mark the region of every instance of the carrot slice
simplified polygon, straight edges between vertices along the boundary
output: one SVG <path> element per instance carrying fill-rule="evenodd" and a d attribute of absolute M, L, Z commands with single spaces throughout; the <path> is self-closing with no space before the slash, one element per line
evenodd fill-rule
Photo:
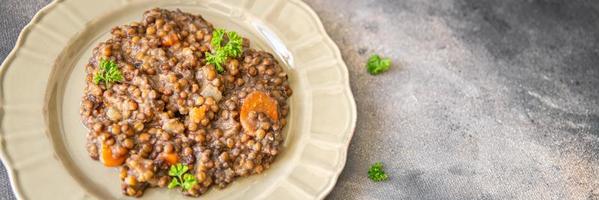
<path fill-rule="evenodd" d="M 169 34 L 163 36 L 162 39 L 162 45 L 166 46 L 170 46 L 174 45 L 179 42 L 179 38 L 177 34 L 173 33 L 169 33 Z"/>
<path fill-rule="evenodd" d="M 173 153 L 164 153 L 163 156 L 164 160 L 171 165 L 174 165 L 178 163 L 178 158 L 177 154 Z"/>
<path fill-rule="evenodd" d="M 256 124 L 255 120 L 249 119 L 249 113 L 253 111 L 254 112 L 259 113 L 261 112 L 265 114 L 274 121 L 278 121 L 278 105 L 276 100 L 265 93 L 260 91 L 254 91 L 246 96 L 241 107 L 240 114 L 240 121 L 243 128 L 247 131 L 253 133 L 256 129 Z"/>
<path fill-rule="evenodd" d="M 110 167 L 115 167 L 119 166 L 123 164 L 126 158 L 125 156 L 121 157 L 115 157 L 113 156 L 111 147 L 105 144 L 102 144 L 101 147 L 101 155 L 100 160 L 105 166 Z"/>

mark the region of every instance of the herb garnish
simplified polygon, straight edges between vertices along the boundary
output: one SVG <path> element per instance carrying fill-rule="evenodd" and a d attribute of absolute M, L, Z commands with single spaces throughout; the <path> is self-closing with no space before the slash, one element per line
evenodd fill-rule
<path fill-rule="evenodd" d="M 213 51 L 206 53 L 206 59 L 207 63 L 213 64 L 215 67 L 218 73 L 224 72 L 224 68 L 221 66 L 224 64 L 228 57 L 236 58 L 240 56 L 242 52 L 242 46 L 243 40 L 236 32 L 230 31 L 226 31 L 223 29 L 215 29 L 212 34 L 211 44 Z M 224 40 L 225 34 L 228 40 L 224 47 L 222 44 Z"/>
<path fill-rule="evenodd" d="M 383 164 L 380 162 L 376 162 L 376 163 L 372 165 L 368 171 L 368 178 L 376 182 L 387 180 L 389 178 L 388 176 L 383 169 Z"/>
<path fill-rule="evenodd" d="M 223 49 L 227 54 L 227 55 L 231 57 L 236 58 L 240 56 L 242 51 L 242 47 L 243 39 L 236 32 L 230 31 L 227 34 L 228 38 L 228 42 L 223 48 Z"/>
<path fill-rule="evenodd" d="M 169 190 L 179 186 L 184 190 L 188 190 L 192 188 L 197 182 L 195 176 L 189 173 L 186 173 L 189 169 L 187 165 L 184 165 L 180 163 L 179 163 L 175 165 L 171 165 L 168 175 L 174 178 L 171 181 L 168 186 Z"/>
<path fill-rule="evenodd" d="M 210 53 L 206 53 L 206 61 L 209 63 L 214 65 L 218 73 L 220 73 L 224 72 L 224 67 L 223 69 L 222 64 L 226 61 L 227 57 L 226 53 L 223 51 L 221 51 L 217 50 L 214 54 Z"/>
<path fill-rule="evenodd" d="M 117 65 L 114 61 L 102 58 L 100 61 L 99 65 L 98 70 L 94 76 L 93 81 L 95 84 L 99 84 L 100 82 L 104 82 L 104 84 L 108 86 L 109 85 L 115 82 L 118 82 L 123 80 L 123 76 Z"/>
<path fill-rule="evenodd" d="M 225 32 L 225 30 L 223 29 L 215 29 L 212 34 L 211 43 L 212 48 L 221 47 L 221 44 L 224 38 Z"/>
<path fill-rule="evenodd" d="M 372 75 L 377 75 L 388 70 L 389 69 L 391 64 L 391 60 L 388 58 L 381 58 L 379 55 L 375 54 L 368 59 L 367 66 L 367 71 Z"/>

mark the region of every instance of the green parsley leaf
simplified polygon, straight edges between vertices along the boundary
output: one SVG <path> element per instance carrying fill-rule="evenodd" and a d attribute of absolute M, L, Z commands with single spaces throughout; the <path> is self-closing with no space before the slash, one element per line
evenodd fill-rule
<path fill-rule="evenodd" d="M 179 171 L 177 167 L 177 165 L 171 165 L 170 169 L 169 170 L 169 176 L 177 176 L 179 175 Z"/>
<path fill-rule="evenodd" d="M 224 49 L 227 55 L 232 57 L 236 58 L 240 56 L 242 52 L 242 48 L 243 38 L 242 38 L 235 32 L 230 31 L 230 32 L 227 33 L 228 38 L 228 42 L 227 43 L 224 47 Z"/>
<path fill-rule="evenodd" d="M 186 173 L 189 169 L 187 165 L 184 165 L 180 163 L 171 166 L 169 170 L 169 176 L 173 177 L 170 182 L 168 186 L 169 189 L 172 189 L 176 187 L 180 186 L 182 189 L 187 190 L 191 189 L 196 183 L 197 185 L 197 180 L 194 175 L 190 174 L 191 173 Z"/>
<path fill-rule="evenodd" d="M 224 72 L 224 68 L 222 66 L 226 60 L 227 59 L 226 55 L 224 51 L 216 51 L 214 54 L 212 53 L 207 52 L 206 55 L 206 61 L 209 63 L 214 65 L 218 73 L 222 73 Z"/>
<path fill-rule="evenodd" d="M 183 178 L 185 182 L 195 181 L 195 177 L 192 175 L 188 173 L 186 174 L 184 174 Z"/>
<path fill-rule="evenodd" d="M 195 176 L 188 173 L 183 176 L 183 181 L 182 188 L 186 190 L 188 190 L 192 188 L 196 183 L 197 185 L 197 181 L 195 177 Z"/>
<path fill-rule="evenodd" d="M 117 65 L 114 61 L 102 58 L 100 61 L 97 72 L 94 76 L 93 81 L 96 84 L 100 84 L 98 83 L 102 82 L 107 86 L 115 82 L 119 82 L 123 80 L 124 79 L 122 74 Z"/>
<path fill-rule="evenodd" d="M 178 168 L 180 169 L 179 172 L 180 170 L 180 175 L 181 175 L 188 171 L 188 169 L 189 169 L 187 165 L 183 165 L 179 163 L 178 165 L 182 167 Z"/>
<path fill-rule="evenodd" d="M 223 29 L 215 29 L 212 34 L 211 44 L 212 48 L 212 53 L 207 52 L 205 55 L 206 57 L 206 62 L 214 65 L 218 73 L 223 73 L 224 71 L 223 65 L 226 61 L 228 57 L 237 58 L 242 54 L 242 50 L 243 38 L 239 36 L 236 32 L 230 31 L 226 31 Z M 225 34 L 227 37 L 227 43 L 223 46 L 223 42 L 225 39 Z"/>
<path fill-rule="evenodd" d="M 378 163 L 373 164 L 368 171 L 368 178 L 376 182 L 387 180 L 388 180 L 389 177 L 388 176 L 383 169 L 383 164 L 380 162 L 376 162 Z"/>
<path fill-rule="evenodd" d="M 180 184 L 177 178 L 173 178 L 169 184 L 168 183 L 168 188 L 171 189 L 175 188 L 176 187 L 180 186 Z"/>
<path fill-rule="evenodd" d="M 372 75 L 377 75 L 388 70 L 390 68 L 391 64 L 391 60 L 388 58 L 381 58 L 379 55 L 375 54 L 368 59 L 367 66 L 367 71 Z"/>
<path fill-rule="evenodd" d="M 183 164 L 179 163 L 175 165 L 172 165 L 169 170 L 169 175 L 172 176 L 180 176 L 184 174 L 188 169 L 189 168 L 185 165 L 181 165 Z"/>
<path fill-rule="evenodd" d="M 212 34 L 211 44 L 213 48 L 220 48 L 223 40 L 224 38 L 225 30 L 223 29 L 215 29 Z"/>

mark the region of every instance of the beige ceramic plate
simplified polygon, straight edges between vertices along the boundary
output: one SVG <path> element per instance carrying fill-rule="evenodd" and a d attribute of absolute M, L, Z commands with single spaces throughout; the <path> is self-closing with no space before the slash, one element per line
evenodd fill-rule
<path fill-rule="evenodd" d="M 157 1 L 131 0 L 59 0 L 42 9 L 20 35 L 15 48 L 3 63 L 0 73 L 0 99 L 1 111 L 0 132 L 2 159 L 7 167 L 14 190 L 20 199 L 122 199 L 117 170 L 106 168 L 88 157 L 84 144 L 86 131 L 80 122 L 79 113 L 79 103 L 84 81 L 84 66 L 91 53 L 91 48 L 106 38 L 111 27 L 140 19 L 144 10 L 154 7 L 160 7 L 201 14 L 216 26 L 234 30 L 251 40 L 253 46 L 273 52 L 286 67 L 294 93 L 290 100 L 291 114 L 286 131 L 286 145 L 273 166 L 263 174 L 240 179 L 223 190 L 214 190 L 204 195 L 201 199 L 322 199 L 332 188 L 345 163 L 347 149 L 355 126 L 356 109 L 349 85 L 347 69 L 336 46 L 327 35 L 315 13 L 306 5 L 298 0 L 265 1 L 261 0 L 224 1 L 206 0 L 161 0 Z M 143 197 L 147 199 L 173 199 L 186 198 L 178 192 L 161 189 L 150 189 Z"/>

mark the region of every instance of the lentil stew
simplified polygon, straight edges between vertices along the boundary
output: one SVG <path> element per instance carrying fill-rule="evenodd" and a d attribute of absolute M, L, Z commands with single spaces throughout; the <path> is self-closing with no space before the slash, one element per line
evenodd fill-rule
<path fill-rule="evenodd" d="M 287 100 L 292 94 L 286 74 L 273 55 L 267 52 L 250 48 L 250 41 L 243 37 L 242 52 L 238 57 L 228 57 L 223 65 L 224 71 L 219 74 L 213 64 L 208 64 L 206 54 L 215 50 L 211 43 L 214 27 L 200 16 L 182 12 L 155 8 L 144 12 L 142 20 L 113 28 L 109 39 L 95 47 L 86 69 L 86 84 L 83 93 L 80 111 L 83 123 L 89 130 L 87 137 L 87 150 L 91 158 L 98 160 L 107 167 L 117 167 L 120 171 L 121 189 L 125 195 L 139 197 L 148 187 L 166 187 L 173 178 L 169 174 L 169 167 L 178 164 L 186 165 L 197 182 L 189 189 L 181 191 L 186 195 L 199 196 L 213 186 L 223 188 L 237 178 L 261 173 L 269 168 L 281 150 L 284 138 L 281 132 L 287 122 L 289 111 Z M 94 81 L 95 75 L 101 72 L 102 61 L 114 62 L 123 78 L 113 82 Z"/>

